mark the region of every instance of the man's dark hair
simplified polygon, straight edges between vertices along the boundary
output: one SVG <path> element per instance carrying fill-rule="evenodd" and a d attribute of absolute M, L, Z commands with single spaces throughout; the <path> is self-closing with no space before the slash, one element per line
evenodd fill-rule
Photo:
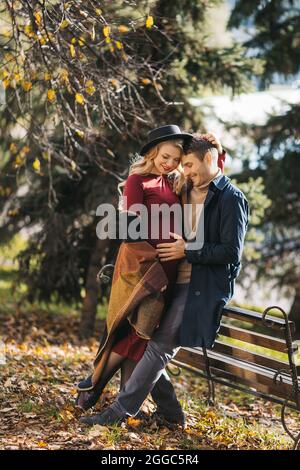
<path fill-rule="evenodd" d="M 201 161 L 205 158 L 204 157 L 208 151 L 211 153 L 212 157 L 217 159 L 218 157 L 218 152 L 215 146 L 207 140 L 202 138 L 202 136 L 198 134 L 193 134 L 193 137 L 185 142 L 183 146 L 183 150 L 185 155 L 192 153 L 196 154 L 196 155 Z"/>

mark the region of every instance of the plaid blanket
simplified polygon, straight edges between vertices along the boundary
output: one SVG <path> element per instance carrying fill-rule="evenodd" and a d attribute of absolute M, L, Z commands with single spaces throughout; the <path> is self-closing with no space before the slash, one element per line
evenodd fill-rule
<path fill-rule="evenodd" d="M 139 241 L 127 243 L 123 242 L 120 246 L 114 270 L 105 331 L 101 341 L 99 347 L 94 363 L 94 371 L 92 377 L 93 387 L 100 377 L 101 373 L 116 339 L 116 334 L 119 327 L 127 321 L 132 325 L 139 336 L 145 339 L 150 339 L 154 331 L 158 325 L 164 308 L 164 300 L 161 289 L 168 284 L 168 279 L 159 261 L 155 248 L 146 241 Z"/>

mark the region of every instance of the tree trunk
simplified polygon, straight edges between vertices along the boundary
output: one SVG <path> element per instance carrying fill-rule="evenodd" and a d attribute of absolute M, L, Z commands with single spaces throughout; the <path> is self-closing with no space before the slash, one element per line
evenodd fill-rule
<path fill-rule="evenodd" d="M 100 286 L 96 277 L 102 263 L 100 261 L 101 257 L 105 256 L 108 253 L 111 240 L 109 239 L 102 240 L 98 238 L 94 249 L 91 255 L 85 287 L 86 293 L 83 303 L 83 307 L 81 315 L 81 320 L 79 334 L 80 338 L 88 338 L 92 336 L 94 331 L 97 308 L 100 291 Z"/>
<path fill-rule="evenodd" d="M 295 323 L 296 329 L 295 337 L 296 339 L 300 339 L 300 281 L 295 287 L 295 295 L 294 299 L 289 315 L 289 319 L 293 321 Z"/>

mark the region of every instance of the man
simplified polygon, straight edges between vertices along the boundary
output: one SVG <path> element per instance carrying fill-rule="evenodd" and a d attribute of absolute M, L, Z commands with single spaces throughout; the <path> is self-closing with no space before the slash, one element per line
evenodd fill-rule
<path fill-rule="evenodd" d="M 198 247 L 191 241 L 186 242 L 180 235 L 173 234 L 177 242 L 160 244 L 157 248 L 158 254 L 162 262 L 173 259 L 181 259 L 177 280 L 171 305 L 164 314 L 163 320 L 149 342 L 144 355 L 135 368 L 131 376 L 111 406 L 98 415 L 81 418 L 83 423 L 107 425 L 119 423 L 129 415 L 135 416 L 150 392 L 157 405 L 157 415 L 170 422 L 185 425 L 185 417 L 165 368 L 179 350 L 180 346 L 195 347 L 213 347 L 220 323 L 223 308 L 233 295 L 234 281 L 239 272 L 244 240 L 248 222 L 248 203 L 243 193 L 230 182 L 229 178 L 223 175 L 218 165 L 218 151 L 212 143 L 200 136 L 195 135 L 185 146 L 182 162 L 185 177 L 191 189 L 185 184 L 182 193 L 182 202 L 191 204 L 193 209 L 204 203 L 204 243 Z M 197 210 L 192 210 L 192 228 L 197 227 Z"/>

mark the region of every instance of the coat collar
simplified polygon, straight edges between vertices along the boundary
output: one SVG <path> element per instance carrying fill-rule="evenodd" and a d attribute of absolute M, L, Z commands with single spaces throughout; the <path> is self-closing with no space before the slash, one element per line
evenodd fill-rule
<path fill-rule="evenodd" d="M 207 207 L 210 202 L 216 193 L 223 190 L 229 183 L 230 179 L 222 174 L 216 178 L 210 183 L 207 195 L 204 203 L 204 207 Z"/>
<path fill-rule="evenodd" d="M 210 182 L 207 196 L 205 202 L 205 206 L 209 202 L 212 197 L 217 190 L 221 191 L 229 184 L 230 180 L 227 176 L 226 176 L 222 174 Z M 187 185 L 185 182 L 182 189 L 181 200 L 183 204 L 187 204 L 187 196 L 189 191 L 188 190 Z"/>
<path fill-rule="evenodd" d="M 216 188 L 221 191 L 229 184 L 230 180 L 228 177 L 222 174 L 213 180 L 212 180 L 208 188 L 214 190 L 214 188 Z"/>

